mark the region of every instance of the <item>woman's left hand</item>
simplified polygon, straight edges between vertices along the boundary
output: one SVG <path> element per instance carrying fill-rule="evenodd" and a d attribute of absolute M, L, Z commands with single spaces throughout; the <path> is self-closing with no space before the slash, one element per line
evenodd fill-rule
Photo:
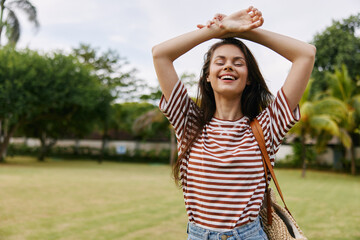
<path fill-rule="evenodd" d="M 210 27 L 214 24 L 230 33 L 236 33 L 248 31 L 252 29 L 260 27 L 264 21 L 262 14 L 259 10 L 251 6 L 251 7 L 234 13 L 228 16 L 224 14 L 216 14 L 212 20 L 208 21 L 206 25 L 198 24 L 197 27 L 200 28 L 206 27 Z"/>

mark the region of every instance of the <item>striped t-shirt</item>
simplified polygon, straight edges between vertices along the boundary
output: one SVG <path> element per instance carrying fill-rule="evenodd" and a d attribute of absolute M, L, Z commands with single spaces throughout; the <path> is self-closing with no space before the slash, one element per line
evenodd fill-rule
<path fill-rule="evenodd" d="M 237 120 L 223 120 L 213 117 L 209 123 L 205 125 L 200 136 L 196 140 L 190 151 L 182 161 L 180 170 L 184 199 L 189 221 L 201 227 L 217 231 L 227 231 L 257 219 L 265 190 L 265 179 L 261 153 L 257 142 L 251 130 L 249 118 L 245 116 Z M 281 89 L 272 103 L 256 117 L 263 129 L 266 145 L 272 164 L 274 164 L 275 155 L 286 133 L 300 118 L 299 108 L 292 112 Z M 163 96 L 158 106 L 174 127 L 179 146 L 181 146 L 182 135 L 186 132 L 186 127 L 194 122 L 194 117 L 199 113 L 199 109 L 192 99 L 188 96 L 187 91 L 182 82 L 178 80 L 167 103 Z M 182 147 L 178 147 L 180 155 Z"/>

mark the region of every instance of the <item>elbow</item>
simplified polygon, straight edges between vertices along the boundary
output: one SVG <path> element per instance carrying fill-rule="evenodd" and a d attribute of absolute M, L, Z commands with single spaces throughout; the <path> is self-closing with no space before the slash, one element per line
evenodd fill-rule
<path fill-rule="evenodd" d="M 301 50 L 301 52 L 299 54 L 299 58 L 296 60 L 304 61 L 314 64 L 315 60 L 316 52 L 316 47 L 314 45 L 310 44 L 306 44 Z"/>
<path fill-rule="evenodd" d="M 310 44 L 308 44 L 308 48 L 307 53 L 310 59 L 313 59 L 311 60 L 315 61 L 316 51 L 316 47 L 314 45 Z"/>
<path fill-rule="evenodd" d="M 171 57 L 171 53 L 169 53 L 169 52 L 166 47 L 165 47 L 161 44 L 160 44 L 152 47 L 152 53 L 153 61 L 159 61 L 168 60 L 172 62 L 174 61 L 174 58 Z"/>
<path fill-rule="evenodd" d="M 305 43 L 302 47 L 298 49 L 298 55 L 290 61 L 293 63 L 298 62 L 314 65 L 315 61 L 316 52 L 316 48 L 314 45 Z"/>
<path fill-rule="evenodd" d="M 158 45 L 156 45 L 152 47 L 152 53 L 153 59 L 159 58 L 161 56 L 161 52 Z"/>

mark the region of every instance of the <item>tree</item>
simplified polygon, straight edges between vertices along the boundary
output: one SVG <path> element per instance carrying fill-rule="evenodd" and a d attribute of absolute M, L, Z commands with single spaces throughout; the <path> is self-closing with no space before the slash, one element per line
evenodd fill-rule
<path fill-rule="evenodd" d="M 29 50 L 17 51 L 11 48 L 3 48 L 0 52 L 0 120 L 5 120 L 7 127 L 3 129 L 4 137 L 0 144 L 0 148 L 2 159 L 4 161 L 5 152 L 11 137 L 17 129 L 22 128 L 22 131 L 40 139 L 42 144 L 41 148 L 43 156 L 56 139 L 61 136 L 69 130 L 75 128 L 74 124 L 77 124 L 76 128 L 80 130 L 79 126 L 89 124 L 92 120 L 87 114 L 87 120 L 81 123 L 74 122 L 74 117 L 81 113 L 91 112 L 93 107 L 98 103 L 101 89 L 97 80 L 91 73 L 89 68 L 77 62 L 76 58 L 59 53 L 45 55 L 41 55 L 34 51 Z M 50 137 L 53 141 L 47 141 Z"/>
<path fill-rule="evenodd" d="M 26 0 L 0 0 L 0 45 L 1 43 L 1 38 L 3 34 L 3 30 L 5 29 L 5 34 L 8 40 L 11 45 L 15 45 L 19 39 L 21 32 L 20 23 L 16 14 L 17 10 L 23 11 L 27 16 L 29 22 L 33 24 L 36 29 L 39 27 L 39 23 L 37 19 L 37 11 L 30 1 Z"/>
<path fill-rule="evenodd" d="M 91 67 L 94 73 L 98 78 L 101 84 L 110 89 L 113 97 L 119 100 L 125 101 L 138 100 L 137 96 L 144 86 L 142 80 L 137 78 L 136 75 L 137 70 L 134 68 L 127 70 L 124 69 L 129 63 L 125 58 L 121 57 L 117 51 L 110 49 L 104 52 L 99 52 L 99 48 L 94 48 L 87 44 L 80 44 L 79 48 L 73 48 L 73 55 L 77 57 L 81 63 L 83 63 Z"/>
<path fill-rule="evenodd" d="M 43 70 L 47 68 L 47 64 L 45 60 L 35 52 L 27 50 L 20 52 L 15 51 L 11 48 L 7 47 L 0 50 L 0 120 L 2 123 L 1 134 L 2 132 L 2 137 L 0 141 L 0 161 L 4 161 L 7 147 L 12 136 L 18 127 L 24 123 L 28 117 L 32 117 L 35 111 L 37 111 L 36 106 L 33 105 L 35 96 L 32 93 L 31 85 L 36 83 L 31 81 L 38 79 L 36 75 L 46 76 L 46 74 Z M 31 88 L 25 91 L 26 87 L 30 87 Z M 26 86 L 27 83 L 31 86 Z"/>
<path fill-rule="evenodd" d="M 111 102 L 117 99 L 125 101 L 136 99 L 136 95 L 141 92 L 142 80 L 135 78 L 136 69 L 132 69 L 125 71 L 124 68 L 128 63 L 125 59 L 121 57 L 116 51 L 110 49 L 105 52 L 100 53 L 98 49 L 94 48 L 87 44 L 81 44 L 78 48 L 73 48 L 73 55 L 78 58 L 80 62 L 90 67 L 101 85 L 109 91 L 112 95 L 107 96 L 107 100 Z M 98 116 L 99 122 L 102 124 L 99 126 L 102 131 L 102 140 L 101 155 L 99 161 L 100 163 L 105 150 L 106 150 L 109 137 L 109 133 L 110 125 L 114 122 L 112 118 L 113 113 L 111 106 L 106 106 Z"/>
<path fill-rule="evenodd" d="M 352 139 L 350 147 L 351 165 L 351 172 L 354 176 L 356 174 L 355 149 L 355 143 L 358 141 L 360 132 L 360 93 L 356 91 L 356 88 L 354 82 L 351 78 L 347 68 L 344 64 L 340 68 L 336 68 L 334 73 L 327 73 L 328 78 L 329 88 L 331 96 L 337 99 L 343 103 L 346 107 L 346 117 L 340 122 L 340 126 L 345 129 L 347 133 Z"/>
<path fill-rule="evenodd" d="M 310 138 L 318 140 L 316 146 L 318 150 L 322 149 L 329 139 L 328 136 L 337 136 L 345 146 L 350 147 L 351 138 L 337 125 L 346 117 L 346 107 L 342 102 L 337 99 L 329 97 L 322 98 L 318 97 L 310 97 L 310 90 L 314 82 L 310 81 L 299 104 L 301 110 L 302 116 L 300 120 L 289 132 L 298 136 L 300 141 L 301 147 L 302 174 L 304 178 L 306 174 L 306 141 Z"/>
<path fill-rule="evenodd" d="M 315 59 L 314 70 L 312 76 L 316 80 L 312 90 L 312 94 L 316 94 L 318 92 L 324 91 L 328 88 L 328 84 L 326 76 L 326 72 L 332 72 L 337 68 L 341 68 L 341 64 L 345 64 L 348 68 L 350 78 L 356 83 L 360 78 L 360 37 L 356 33 L 360 28 L 360 12 L 356 15 L 353 15 L 346 19 L 339 21 L 333 21 L 332 25 L 328 27 L 323 31 L 315 35 L 312 42 L 317 47 L 316 61 Z M 357 85 L 359 91 L 359 84 L 358 86 Z"/>
<path fill-rule="evenodd" d="M 171 165 L 175 162 L 176 154 L 176 142 L 175 131 L 173 127 L 169 123 L 169 122 L 159 110 L 160 109 L 154 109 L 146 112 L 134 121 L 133 128 L 134 132 L 139 132 L 146 128 L 150 128 L 155 123 L 166 124 L 170 132 L 170 154 L 169 161 Z M 190 74 L 185 72 L 180 76 L 180 80 L 190 88 L 196 85 L 198 83 L 195 79 L 195 74 Z M 155 88 L 151 88 L 151 93 L 147 95 L 143 95 L 141 98 L 144 100 L 151 100 L 157 102 L 159 101 L 162 95 L 161 91 L 159 87 Z"/>

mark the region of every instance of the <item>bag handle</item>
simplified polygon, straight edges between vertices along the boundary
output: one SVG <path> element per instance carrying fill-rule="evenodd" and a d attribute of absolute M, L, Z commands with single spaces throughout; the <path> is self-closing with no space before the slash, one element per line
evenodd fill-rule
<path fill-rule="evenodd" d="M 261 126 L 256 118 L 254 118 L 250 123 L 251 128 L 260 148 L 262 154 L 262 158 L 265 172 L 266 182 L 266 191 L 268 191 L 268 187 L 267 170 L 269 170 L 277 190 L 281 198 L 285 208 L 290 215 L 292 216 L 286 205 L 284 198 L 277 180 L 268 154 L 266 148 L 264 136 Z M 271 214 L 271 208 L 269 204 L 269 201 L 270 197 L 268 197 L 268 222 L 271 226 L 272 221 Z"/>

